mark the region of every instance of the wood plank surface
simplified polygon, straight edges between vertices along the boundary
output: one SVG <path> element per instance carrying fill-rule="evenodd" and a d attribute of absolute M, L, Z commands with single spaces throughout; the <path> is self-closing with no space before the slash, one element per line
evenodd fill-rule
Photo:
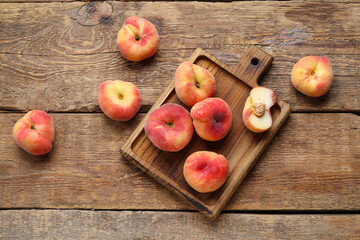
<path fill-rule="evenodd" d="M 190 208 L 174 195 L 120 157 L 119 150 L 144 115 L 140 114 L 134 119 L 126 123 L 112 121 L 102 114 L 55 113 L 51 114 L 55 123 L 56 134 L 53 152 L 43 156 L 32 156 L 17 147 L 12 137 L 12 126 L 23 115 L 18 113 L 0 113 L 1 126 L 0 131 L 0 208 L 75 208 L 98 209 L 175 209 L 182 210 Z M 291 115 L 267 149 L 224 209 L 231 210 L 360 210 L 359 194 L 360 190 L 360 116 L 348 113 L 335 113 L 309 114 L 297 113 Z"/>
<path fill-rule="evenodd" d="M 9 210 L 0 212 L 0 238 L 5 239 L 119 239 L 125 240 L 130 239 L 169 239 L 173 240 L 188 239 L 214 239 L 218 240 L 239 239 L 325 239 L 329 240 L 336 239 L 360 239 L 360 215 L 290 215 L 242 214 L 225 213 L 220 215 L 218 219 L 214 221 L 209 220 L 199 214 L 192 212 L 150 212 L 112 211 L 32 210 Z"/>
<path fill-rule="evenodd" d="M 74 2 L 81 1 L 86 2 L 83 0 L 0 0 L 0 3 L 45 3 L 64 2 Z M 358 0 L 327 0 L 327 2 L 338 3 L 357 3 L 360 1 Z M 152 1 L 152 2 L 156 1 L 163 2 L 169 2 L 180 1 L 178 2 L 185 1 L 189 1 L 187 0 L 142 0 L 142 2 Z M 206 2 L 228 2 L 230 3 L 238 1 L 244 1 L 242 0 L 206 0 Z M 283 1 L 281 0 L 249 0 L 252 1 Z M 325 0 L 311 0 L 314 2 L 322 2 Z M 290 2 L 294 1 L 295 2 L 300 0 L 287 0 L 285 1 Z M 118 2 L 125 1 L 130 1 L 128 0 L 112 0 L 115 1 L 120 1 Z M 138 0 L 134 0 L 132 1 L 136 1 Z"/>
<path fill-rule="evenodd" d="M 55 112 L 96 112 L 100 110 L 97 103 L 97 88 L 102 81 L 118 79 L 130 81 L 138 86 L 143 96 L 143 113 L 150 107 L 172 79 L 176 68 L 181 62 L 189 57 L 196 47 L 203 47 L 230 66 L 235 67 L 246 47 L 250 44 L 255 44 L 276 57 L 273 65 L 261 84 L 275 89 L 280 97 L 291 105 L 294 111 L 335 111 L 360 112 L 360 97 L 357 90 L 360 86 L 358 79 L 360 75 L 360 26 L 358 22 L 360 15 L 360 4 L 291 2 L 236 2 L 230 3 L 174 2 L 106 2 L 91 5 L 80 2 L 63 3 L 0 3 L 0 18 L 0 109 L 22 111 L 37 108 Z M 116 48 L 116 35 L 127 16 L 139 15 L 153 22 L 159 30 L 161 41 L 159 50 L 155 57 L 140 63 L 133 63 L 123 60 Z M 325 97 L 311 99 L 297 92 L 290 83 L 291 68 L 300 58 L 311 54 L 326 56 L 332 61 L 335 75 L 333 87 Z M 209 14 L 204 17 L 204 10 Z"/>
<path fill-rule="evenodd" d="M 82 2 L 71 0 L 0 0 L 0 239 L 254 239 L 356 239 L 360 239 L 360 163 L 360 96 L 358 92 L 360 88 L 360 5 L 358 0 L 331 0 L 324 3 L 320 0 L 308 2 L 273 2 L 213 1 L 126 1 Z M 193 210 L 177 197 L 121 157 L 118 151 L 144 116 L 140 113 L 131 121 L 123 123 L 113 121 L 100 113 L 97 101 L 97 88 L 102 81 L 117 79 L 131 81 L 139 87 L 143 97 L 142 113 L 147 112 L 172 79 L 178 65 L 190 56 L 196 47 L 202 47 L 234 69 L 243 53 L 251 43 L 275 56 L 274 63 L 260 84 L 275 89 L 279 97 L 291 104 L 293 113 L 274 139 L 216 221 L 211 221 Z M 56 135 L 53 151 L 44 156 L 31 156 L 16 146 L 12 136 L 12 127 L 23 114 L 10 112 L 22 112 L 36 108 L 50 111 L 55 121 Z M 116 35 L 124 20 L 134 14 L 152 21 L 158 29 L 161 41 L 159 50 L 155 56 L 140 63 L 132 63 L 123 59 L 116 48 Z M 320 98 L 309 98 L 296 91 L 290 83 L 291 68 L 302 56 L 319 55 L 328 57 L 333 64 L 335 76 L 331 92 Z M 305 211 L 308 214 L 296 214 L 288 210 Z M 262 210 L 264 214 L 244 212 Z M 321 114 L 309 112 L 335 112 Z"/>

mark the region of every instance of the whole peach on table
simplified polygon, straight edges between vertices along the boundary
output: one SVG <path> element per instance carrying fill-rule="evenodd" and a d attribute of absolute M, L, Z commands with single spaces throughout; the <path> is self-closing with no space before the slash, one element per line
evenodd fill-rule
<path fill-rule="evenodd" d="M 232 123 L 232 114 L 231 110 L 229 106 L 223 99 L 215 97 L 207 98 L 197 103 L 192 107 L 190 112 L 196 132 L 200 137 L 208 141 L 217 141 L 225 137 L 229 131 L 231 127 Z"/>
<path fill-rule="evenodd" d="M 126 121 L 132 118 L 137 113 L 141 106 L 141 97 L 140 93 L 138 89 L 135 85 L 131 83 L 118 80 L 112 81 L 109 80 L 104 82 L 99 86 L 98 95 L 98 102 L 101 109 L 108 117 L 114 120 L 121 121 Z"/>
<path fill-rule="evenodd" d="M 228 176 L 229 170 L 228 161 L 223 155 L 208 151 L 199 151 L 190 155 L 186 160 L 183 169 L 183 173 L 186 181 L 192 188 L 201 193 L 213 192 L 222 186 L 225 182 Z"/>
<path fill-rule="evenodd" d="M 154 25 L 150 22 L 142 18 L 135 16 L 127 18 L 121 29 L 119 31 L 117 37 L 117 45 L 122 55 L 127 59 L 131 61 L 140 61 L 151 56 L 155 54 L 159 46 L 159 38 L 158 33 Z"/>
<path fill-rule="evenodd" d="M 167 103 L 151 112 L 145 124 L 144 130 L 147 136 L 154 145 L 161 150 L 173 152 L 179 151 L 185 147 L 190 141 L 192 137 L 194 130 L 189 112 L 184 108 L 177 104 L 171 103 Z"/>
<path fill-rule="evenodd" d="M 211 73 L 207 70 L 199 66 L 186 61 L 179 65 L 176 71 L 175 78 L 175 90 L 179 99 L 185 104 L 189 106 L 192 106 L 198 102 L 207 98 L 212 97 L 215 93 L 215 79 Z"/>
<path fill-rule="evenodd" d="M 42 155 L 47 153 L 51 151 L 55 135 L 54 124 L 52 119 L 50 115 L 45 112 L 41 110 L 33 110 L 30 111 L 17 121 L 13 129 L 13 135 L 16 142 L 20 147 L 29 153 L 35 155 Z"/>
<path fill-rule="evenodd" d="M 331 63 L 326 57 L 312 56 L 308 56 L 299 60 L 294 66 L 292 70 L 291 77 L 291 81 L 293 85 L 297 90 L 306 95 L 312 97 L 318 97 L 323 95 L 327 93 L 331 86 L 333 79 L 333 71 Z"/>
<path fill-rule="evenodd" d="M 277 97 L 276 92 L 268 88 L 262 87 L 255 87 L 250 91 L 250 95 L 247 99 L 244 107 L 242 117 L 243 115 L 243 121 L 246 127 L 250 130 L 254 132 L 263 132 L 269 129 L 272 125 L 272 118 L 270 108 L 277 102 Z"/>

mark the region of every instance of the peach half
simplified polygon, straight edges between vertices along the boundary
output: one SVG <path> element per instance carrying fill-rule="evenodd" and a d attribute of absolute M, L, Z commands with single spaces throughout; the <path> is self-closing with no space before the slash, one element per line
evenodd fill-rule
<path fill-rule="evenodd" d="M 50 115 L 45 112 L 41 110 L 32 110 L 16 122 L 13 129 L 13 135 L 16 142 L 20 147 L 29 153 L 35 155 L 42 155 L 47 153 L 51 151 L 55 135 L 54 124 L 52 119 Z"/>
<path fill-rule="evenodd" d="M 262 87 L 255 87 L 250 91 L 250 95 L 247 99 L 243 111 L 243 121 L 246 127 L 250 130 L 254 132 L 263 132 L 269 129 L 272 125 L 272 118 L 270 108 L 277 102 L 277 97 L 276 92 L 268 88 Z"/>
<path fill-rule="evenodd" d="M 229 170 L 228 161 L 223 155 L 208 151 L 199 151 L 190 155 L 186 160 L 183 169 L 183 173 L 186 181 L 192 188 L 201 193 L 212 192 L 220 188 L 225 182 L 228 176 Z"/>
<path fill-rule="evenodd" d="M 167 103 L 151 112 L 146 122 L 144 127 L 145 133 L 149 139 L 155 146 L 161 150 L 172 152 L 180 151 L 182 149 L 189 143 L 192 137 L 194 130 L 190 115 L 188 111 L 180 105 L 172 103 Z"/>
<path fill-rule="evenodd" d="M 207 70 L 199 66 L 186 61 L 179 65 L 176 71 L 175 78 L 175 90 L 179 99 L 185 104 L 189 106 L 192 106 L 198 102 L 207 98 L 212 97 L 215 93 L 215 79 L 211 73 Z"/>

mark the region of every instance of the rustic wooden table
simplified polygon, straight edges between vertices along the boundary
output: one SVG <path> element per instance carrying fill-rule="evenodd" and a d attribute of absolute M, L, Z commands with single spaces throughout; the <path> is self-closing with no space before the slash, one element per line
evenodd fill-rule
<path fill-rule="evenodd" d="M 0 0 L 0 235 L 1 239 L 240 239 L 360 239 L 360 229 L 360 4 L 354 1 L 325 2 L 211 2 L 157 1 L 153 2 L 121 1 L 93 3 L 54 0 Z M 235 67 L 241 54 L 252 43 L 276 57 L 260 84 L 275 89 L 279 96 L 293 107 L 291 115 L 218 218 L 213 222 L 190 208 L 181 200 L 120 156 L 119 149 L 173 77 L 176 67 L 198 47 L 202 47 L 231 67 Z M 140 63 L 127 62 L 116 49 L 116 35 L 127 16 L 138 15 L 151 21 L 158 29 L 161 41 L 158 53 L 153 57 Z M 11 136 L 14 123 L 30 109 L 42 109 L 49 112 L 55 121 L 56 137 L 53 151 L 45 156 L 31 156 L 18 147 Z M 143 97 L 143 105 L 139 113 L 133 120 L 123 123 L 110 120 L 98 109 L 97 88 L 102 81 L 115 79 L 130 81 L 138 85 Z M 333 85 L 329 93 L 317 99 L 304 96 L 291 87 L 290 76 L 292 67 L 300 58 L 311 54 L 325 56 L 331 60 L 335 75 Z"/>

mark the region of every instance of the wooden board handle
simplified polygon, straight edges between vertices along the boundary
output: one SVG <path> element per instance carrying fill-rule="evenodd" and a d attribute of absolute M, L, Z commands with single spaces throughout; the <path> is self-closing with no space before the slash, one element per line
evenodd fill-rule
<path fill-rule="evenodd" d="M 258 86 L 258 81 L 268 69 L 271 65 L 274 59 L 274 57 L 270 55 L 256 46 L 251 46 L 244 54 L 236 67 L 234 71 L 235 75 L 252 87 Z"/>

